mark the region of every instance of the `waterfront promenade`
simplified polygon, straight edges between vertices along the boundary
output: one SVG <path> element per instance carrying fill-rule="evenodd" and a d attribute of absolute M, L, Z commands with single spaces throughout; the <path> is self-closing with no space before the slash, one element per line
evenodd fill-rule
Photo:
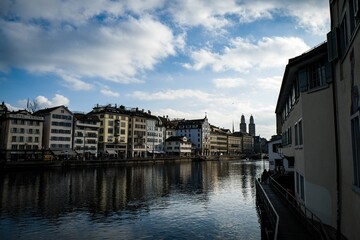
<path fill-rule="evenodd" d="M 304 205 L 297 201 L 294 196 L 274 179 L 273 175 L 266 181 L 260 183 L 260 179 L 256 180 L 257 203 L 257 207 L 261 216 L 262 233 L 263 239 L 325 239 L 335 239 L 332 233 L 331 229 L 327 229 L 326 227 L 317 216 Z"/>
<path fill-rule="evenodd" d="M 281 240 L 284 239 L 300 240 L 307 239 L 316 239 L 308 231 L 303 225 L 301 221 L 291 212 L 279 197 L 272 189 L 269 184 L 261 184 L 262 187 L 273 206 L 279 217 L 279 222 L 277 239 Z"/>

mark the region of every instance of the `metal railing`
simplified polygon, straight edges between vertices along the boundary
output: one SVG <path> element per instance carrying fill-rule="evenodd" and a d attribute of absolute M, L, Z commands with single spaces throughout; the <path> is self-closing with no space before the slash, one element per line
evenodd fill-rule
<path fill-rule="evenodd" d="M 256 193 L 259 198 L 260 198 L 261 202 L 262 202 L 271 224 L 273 233 L 274 238 L 272 239 L 277 240 L 278 231 L 279 223 L 279 216 L 268 197 L 260 183 L 258 179 L 255 180 L 256 189 Z"/>
<path fill-rule="evenodd" d="M 330 239 L 327 233 L 321 220 L 311 211 L 302 203 L 296 200 L 296 198 L 283 187 L 272 177 L 270 177 L 270 185 L 273 189 L 281 198 L 287 204 L 289 209 L 297 216 L 298 216 L 308 230 L 316 234 L 322 239 L 326 240 Z"/>

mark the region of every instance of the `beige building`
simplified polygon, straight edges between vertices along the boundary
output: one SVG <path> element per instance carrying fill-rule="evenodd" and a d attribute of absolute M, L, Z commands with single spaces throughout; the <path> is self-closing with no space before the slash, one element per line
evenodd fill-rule
<path fill-rule="evenodd" d="M 84 160 L 93 158 L 97 157 L 98 151 L 98 134 L 100 126 L 100 121 L 98 117 L 94 115 L 90 115 L 75 113 L 74 116 L 74 123 L 73 148 L 80 158 Z"/>
<path fill-rule="evenodd" d="M 210 135 L 210 155 L 213 156 L 226 155 L 228 152 L 228 146 L 227 137 L 229 130 L 222 129 L 214 126 L 212 125 L 210 125 L 210 130 L 211 128 Z"/>
<path fill-rule="evenodd" d="M 336 149 L 338 154 L 337 171 L 332 177 L 337 180 L 338 196 L 338 206 L 339 214 L 336 219 L 337 227 L 344 236 L 349 239 L 359 239 L 360 233 L 360 131 L 360 104 L 359 100 L 360 76 L 360 38 L 359 34 L 360 22 L 359 0 L 330 0 L 331 31 L 328 35 L 328 42 L 329 60 L 331 61 L 334 73 L 335 99 L 337 115 L 336 123 L 337 145 Z"/>
<path fill-rule="evenodd" d="M 58 106 L 56 107 L 43 109 L 35 112 L 34 115 L 44 117 L 43 143 L 43 147 L 50 150 L 61 159 L 65 159 L 75 157 L 75 153 L 72 149 L 72 143 L 73 121 L 73 115 L 71 111 L 67 107 L 63 106 Z"/>
<path fill-rule="evenodd" d="M 250 154 L 254 152 L 254 140 L 253 136 L 249 135 L 248 133 L 244 133 L 240 131 L 241 132 L 236 132 L 232 134 L 235 136 L 236 136 L 240 137 L 241 141 L 240 149 L 241 153 L 248 154 Z"/>
<path fill-rule="evenodd" d="M 41 159 L 41 152 L 37 151 L 42 149 L 42 144 L 43 128 L 44 118 L 40 116 L 34 116 L 29 112 L 25 110 L 20 110 L 15 112 L 4 112 L 2 116 L 0 116 L 0 149 L 8 150 L 5 155 L 7 160 L 14 160 L 21 159 L 25 160 L 34 159 Z"/>
<path fill-rule="evenodd" d="M 124 106 L 117 107 L 117 106 L 106 105 L 104 106 L 97 105 L 93 109 L 88 115 L 96 116 L 100 119 L 100 124 L 98 136 L 98 151 L 100 156 L 103 157 L 118 158 L 123 159 L 127 157 L 128 146 L 129 126 L 129 120 L 130 118 Z"/>
<path fill-rule="evenodd" d="M 241 154 L 241 143 L 242 139 L 239 135 L 229 134 L 227 136 L 227 151 L 228 155 L 237 155 Z"/>
<path fill-rule="evenodd" d="M 282 134 L 282 156 L 284 161 L 290 162 L 294 162 L 295 195 L 298 201 L 304 203 L 306 207 L 314 213 L 326 224 L 336 229 L 336 209 L 337 211 L 336 184 L 335 178 L 336 170 L 336 161 L 334 125 L 333 89 L 331 68 L 329 66 L 327 58 L 327 44 L 324 43 L 319 46 L 299 56 L 289 60 L 285 70 L 276 109 L 277 125 L 277 134 Z"/>
<path fill-rule="evenodd" d="M 147 142 L 147 119 L 149 118 L 149 114 L 137 108 L 134 108 L 126 112 L 129 114 L 129 121 L 128 150 L 128 156 L 133 158 L 134 157 L 146 157 L 147 155 L 147 148 L 146 150 Z"/>

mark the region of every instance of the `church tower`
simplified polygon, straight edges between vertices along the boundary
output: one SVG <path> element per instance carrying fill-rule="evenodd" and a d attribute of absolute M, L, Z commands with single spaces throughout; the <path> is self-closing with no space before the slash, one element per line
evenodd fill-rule
<path fill-rule="evenodd" d="M 241 116 L 240 127 L 240 132 L 242 133 L 246 133 L 246 124 L 244 115 Z"/>
<path fill-rule="evenodd" d="M 256 135 L 255 130 L 255 125 L 253 116 L 251 115 L 250 119 L 249 128 L 249 133 L 251 136 L 255 136 Z"/>

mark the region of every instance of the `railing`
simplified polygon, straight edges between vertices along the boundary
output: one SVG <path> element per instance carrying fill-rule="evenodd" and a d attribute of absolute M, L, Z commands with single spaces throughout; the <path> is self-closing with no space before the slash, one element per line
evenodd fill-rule
<path fill-rule="evenodd" d="M 330 239 L 325 229 L 323 224 L 320 219 L 303 204 L 297 201 L 295 197 L 291 194 L 283 187 L 272 177 L 270 177 L 270 185 L 273 189 L 288 205 L 289 209 L 295 213 L 300 219 L 304 224 L 306 228 L 319 236 L 320 238 L 325 240 Z"/>
<path fill-rule="evenodd" d="M 255 180 L 256 190 L 257 195 L 261 200 L 261 201 L 263 204 L 266 212 L 270 221 L 271 227 L 272 225 L 273 234 L 274 238 L 272 239 L 277 240 L 278 231 L 279 223 L 279 216 L 276 211 L 265 192 L 258 179 Z"/>

